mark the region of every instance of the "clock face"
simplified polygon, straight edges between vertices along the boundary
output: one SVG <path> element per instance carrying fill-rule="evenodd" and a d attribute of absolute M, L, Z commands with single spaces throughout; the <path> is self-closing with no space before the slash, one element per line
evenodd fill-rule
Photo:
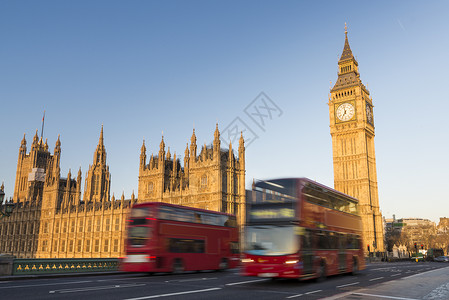
<path fill-rule="evenodd" d="M 342 121 L 347 121 L 353 118 L 355 111 L 354 107 L 352 104 L 348 103 L 342 103 L 337 109 L 336 114 L 338 119 Z"/>

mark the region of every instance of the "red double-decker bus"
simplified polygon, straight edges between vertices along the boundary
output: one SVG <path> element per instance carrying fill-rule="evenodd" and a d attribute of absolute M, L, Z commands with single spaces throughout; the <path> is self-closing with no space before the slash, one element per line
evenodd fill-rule
<path fill-rule="evenodd" d="M 248 200 L 249 204 L 245 231 L 244 252 L 242 258 L 242 275 L 277 278 L 297 278 L 301 279 L 318 278 L 323 279 L 329 275 L 358 271 L 365 268 L 364 255 L 362 245 L 362 222 L 357 210 L 358 200 L 335 190 L 305 178 L 291 178 L 260 181 L 255 184 Z"/>
<path fill-rule="evenodd" d="M 160 272 L 169 272 L 180 273 L 184 271 L 209 270 L 222 270 L 236 267 L 239 262 L 239 252 L 238 231 L 235 215 L 157 202 L 151 202 L 134 205 L 131 210 L 127 225 L 127 237 L 125 243 L 126 256 L 121 261 L 121 270 L 128 272 L 145 272 L 149 273 Z"/>

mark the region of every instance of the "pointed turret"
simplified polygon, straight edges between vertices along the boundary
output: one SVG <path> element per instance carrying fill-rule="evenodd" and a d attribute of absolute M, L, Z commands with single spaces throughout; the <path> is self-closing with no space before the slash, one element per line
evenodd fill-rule
<path fill-rule="evenodd" d="M 67 175 L 66 193 L 69 193 L 71 188 L 71 169 L 69 169 L 69 171 Z"/>
<path fill-rule="evenodd" d="M 241 130 L 241 135 L 239 141 L 239 150 L 242 149 L 244 150 L 244 142 L 243 133 Z"/>
<path fill-rule="evenodd" d="M 214 132 L 214 142 L 217 141 L 219 141 L 220 135 L 220 133 L 218 127 L 218 123 L 216 123 L 216 128 Z"/>
<path fill-rule="evenodd" d="M 162 135 L 161 144 L 160 142 L 159 156 L 159 160 L 163 161 L 165 158 L 165 145 L 164 140 Z"/>
<path fill-rule="evenodd" d="M 101 130 L 99 140 L 96 150 L 94 154 L 94 164 L 99 165 L 105 165 L 106 163 L 106 153 L 104 145 L 103 129 L 103 125 L 102 123 Z"/>
<path fill-rule="evenodd" d="M 232 143 L 230 139 L 229 146 L 229 158 L 228 162 L 230 165 L 231 166 L 232 166 L 234 161 L 234 157 L 232 147 Z"/>
<path fill-rule="evenodd" d="M 81 185 L 82 173 L 81 168 L 80 166 L 77 176 L 77 184 L 79 181 L 79 185 L 78 183 L 79 187 Z"/>
<path fill-rule="evenodd" d="M 166 160 L 170 160 L 171 158 L 170 148 L 169 146 L 167 152 L 166 156 Z"/>
<path fill-rule="evenodd" d="M 201 154 L 202 154 L 204 162 L 207 158 L 207 146 L 205 142 L 202 148 Z"/>
<path fill-rule="evenodd" d="M 100 145 L 104 145 L 103 129 L 103 123 L 101 126 L 101 130 L 99 140 L 99 145 L 102 144 Z"/>
<path fill-rule="evenodd" d="M 193 132 L 191 138 L 190 151 L 190 155 L 191 159 L 195 159 L 197 154 L 197 144 L 196 146 L 197 139 L 195 133 L 195 129 L 193 129 Z"/>
<path fill-rule="evenodd" d="M 77 176 L 77 178 L 76 183 L 77 181 L 76 188 L 76 196 L 75 200 L 77 205 L 79 203 L 81 199 L 80 200 L 81 194 L 81 185 L 82 175 L 81 168 L 80 166 Z"/>
<path fill-rule="evenodd" d="M 189 151 L 188 142 L 186 145 L 184 160 L 184 173 L 186 178 L 188 178 L 189 174 Z"/>
<path fill-rule="evenodd" d="M 217 122 L 216 127 L 214 134 L 213 149 L 213 155 L 215 160 L 220 159 L 220 133 L 218 129 L 218 124 Z"/>
<path fill-rule="evenodd" d="M 56 155 L 57 153 L 59 157 L 59 155 L 61 151 L 61 147 L 60 136 L 58 133 L 58 138 L 55 144 L 54 154 Z"/>
<path fill-rule="evenodd" d="M 36 128 L 35 136 L 34 134 L 32 145 L 32 150 L 36 147 L 38 146 L 38 142 L 39 140 L 38 135 L 38 131 Z"/>
<path fill-rule="evenodd" d="M 85 181 L 84 190 L 83 201 L 88 202 L 92 202 L 96 203 L 109 201 L 111 176 L 110 175 L 109 168 L 106 163 L 106 159 L 107 155 L 104 144 L 104 133 L 103 124 L 102 124 L 99 138 L 98 143 L 93 156 L 93 164 L 89 165 L 89 169 L 87 172 Z"/>
<path fill-rule="evenodd" d="M 244 141 L 243 134 L 241 131 L 241 135 L 239 141 L 239 148 L 238 152 L 239 158 L 240 169 L 245 170 L 245 152 Z"/>
<path fill-rule="evenodd" d="M 58 135 L 58 138 L 55 144 L 54 153 L 54 161 L 53 165 L 52 176 L 55 181 L 59 181 L 60 177 L 60 162 L 61 146 L 60 135 Z"/>
<path fill-rule="evenodd" d="M 174 153 L 173 162 L 173 175 L 176 176 L 177 172 L 177 161 L 176 152 Z"/>
<path fill-rule="evenodd" d="M 140 161 L 140 166 L 142 169 L 145 168 L 146 162 L 146 151 L 145 140 L 143 140 L 143 143 L 141 148 Z"/>
<path fill-rule="evenodd" d="M 185 154 L 185 158 L 183 159 L 188 159 L 189 157 L 189 151 L 188 142 L 186 145 Z"/>
<path fill-rule="evenodd" d="M 20 148 L 19 153 L 19 154 L 24 155 L 26 154 L 27 149 L 26 144 L 27 146 L 26 137 L 25 139 L 26 134 L 24 133 L 23 139 L 22 139 Z"/>
<path fill-rule="evenodd" d="M 154 168 L 154 158 L 152 153 L 151 155 L 149 164 L 150 168 L 149 166 L 150 169 Z"/>

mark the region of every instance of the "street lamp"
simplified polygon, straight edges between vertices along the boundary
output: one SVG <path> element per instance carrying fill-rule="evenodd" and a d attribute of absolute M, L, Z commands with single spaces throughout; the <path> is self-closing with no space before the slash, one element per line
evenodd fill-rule
<path fill-rule="evenodd" d="M 14 208 L 15 204 L 11 201 L 6 201 L 6 203 L 4 205 L 3 202 L 5 195 L 3 189 L 0 189 L 0 206 L 1 204 L 0 210 L 1 216 L 0 214 L 0 219 L 4 217 L 5 216 L 9 217 L 11 214 Z"/>

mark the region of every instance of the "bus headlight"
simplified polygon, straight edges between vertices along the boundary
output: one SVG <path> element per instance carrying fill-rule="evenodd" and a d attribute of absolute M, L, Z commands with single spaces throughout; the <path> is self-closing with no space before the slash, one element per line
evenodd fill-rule
<path fill-rule="evenodd" d="M 285 264 L 294 264 L 298 263 L 298 260 L 289 260 L 285 261 Z"/>
<path fill-rule="evenodd" d="M 249 258 L 248 258 L 241 259 L 241 262 L 244 263 L 250 263 L 254 262 L 254 260 Z"/>

